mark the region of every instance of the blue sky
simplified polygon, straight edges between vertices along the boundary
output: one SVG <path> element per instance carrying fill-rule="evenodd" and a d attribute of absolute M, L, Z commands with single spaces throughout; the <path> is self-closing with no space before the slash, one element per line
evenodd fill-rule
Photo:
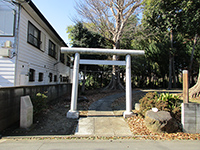
<path fill-rule="evenodd" d="M 36 6 L 41 12 L 53 27 L 58 33 L 61 37 L 66 43 L 69 43 L 68 34 L 67 36 L 66 30 L 67 26 L 72 25 L 74 24 L 72 20 L 72 18 L 76 15 L 76 11 L 74 8 L 75 4 L 75 0 L 32 0 L 33 2 Z"/>

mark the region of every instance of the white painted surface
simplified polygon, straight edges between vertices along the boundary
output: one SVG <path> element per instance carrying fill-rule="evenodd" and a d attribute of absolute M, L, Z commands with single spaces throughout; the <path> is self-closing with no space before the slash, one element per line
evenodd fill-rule
<path fill-rule="evenodd" d="M 75 54 L 74 67 L 73 71 L 74 69 L 73 82 L 72 89 L 71 104 L 71 109 L 69 110 L 73 111 L 76 111 L 77 109 L 77 101 L 78 89 L 78 85 L 79 71 L 79 67 L 80 55 L 81 54 L 77 53 Z"/>
<path fill-rule="evenodd" d="M 80 59 L 80 64 L 96 65 L 126 65 L 125 61 L 116 61 L 102 60 L 94 60 L 84 59 Z"/>
<path fill-rule="evenodd" d="M 7 57 L 0 57 L 0 87 L 5 87 L 14 86 L 15 68 L 15 59 L 5 58 Z"/>
<path fill-rule="evenodd" d="M 59 77 L 61 74 L 63 78 L 64 77 L 70 76 L 70 68 L 66 65 L 66 58 L 64 63 L 64 64 L 60 62 L 60 47 L 64 45 L 60 41 L 41 19 L 31 8 L 28 4 L 24 4 L 21 10 L 20 14 L 19 35 L 19 40 L 18 38 L 19 43 L 15 43 L 15 37 L 0 37 L 0 48 L 7 41 L 11 41 L 14 48 L 17 44 L 19 49 L 12 49 L 18 55 L 12 58 L 12 59 L 0 56 L 0 87 L 4 87 L 24 85 L 37 85 L 52 84 L 56 84 L 61 83 Z M 27 42 L 28 24 L 29 21 L 39 30 L 41 31 L 41 39 L 42 43 L 41 45 L 41 49 L 36 48 Z M 48 55 L 49 43 L 50 39 L 56 46 L 56 59 Z M 24 76 L 28 74 L 30 68 L 35 70 L 35 82 L 29 82 L 29 77 Z M 52 80 L 52 82 L 49 81 L 49 73 L 53 73 L 53 77 L 57 75 L 57 81 Z M 39 73 L 43 73 L 43 81 L 38 81 L 39 77 Z M 67 55 L 65 54 L 65 59 Z M 8 5 L 11 3 L 7 3 Z M 17 22 L 17 17 L 16 20 Z"/>
<path fill-rule="evenodd" d="M 73 48 L 65 47 L 61 47 L 61 52 L 64 53 L 73 53 L 88 54 L 95 54 L 110 55 L 143 55 L 145 54 L 144 50 L 135 50 L 119 49 L 110 49 L 94 48 L 78 48 L 80 47 Z"/>
<path fill-rule="evenodd" d="M 132 110 L 132 94 L 131 79 L 131 57 L 132 56 L 128 55 L 126 57 L 126 110 L 123 115 L 125 118 L 129 116 L 133 113 Z"/>

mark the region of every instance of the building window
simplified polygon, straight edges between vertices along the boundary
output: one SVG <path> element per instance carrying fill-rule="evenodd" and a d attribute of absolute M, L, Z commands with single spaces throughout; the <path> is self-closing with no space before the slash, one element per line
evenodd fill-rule
<path fill-rule="evenodd" d="M 38 81 L 41 82 L 43 81 L 43 73 L 40 72 L 39 75 Z"/>
<path fill-rule="evenodd" d="M 52 81 L 53 74 L 51 73 L 49 73 L 49 82 L 53 82 Z"/>
<path fill-rule="evenodd" d="M 70 67 L 71 59 L 68 55 L 67 57 L 66 66 Z"/>
<path fill-rule="evenodd" d="M 61 74 L 60 76 L 59 79 L 60 77 L 60 82 L 63 82 L 63 79 Z"/>
<path fill-rule="evenodd" d="M 61 61 L 64 65 L 65 60 L 64 55 L 63 53 L 60 53 L 60 63 Z"/>
<path fill-rule="evenodd" d="M 35 81 L 35 70 L 33 69 L 29 69 L 29 82 L 31 82 Z"/>
<path fill-rule="evenodd" d="M 15 11 L 13 10 L 8 9 L 4 10 L 0 9 L 0 36 L 14 36 L 15 22 Z"/>
<path fill-rule="evenodd" d="M 39 30 L 30 22 L 28 22 L 28 37 L 27 35 L 28 40 L 27 38 L 28 43 L 29 43 L 34 46 L 38 48 L 40 48 L 40 42 L 41 44 L 40 39 L 40 30 Z"/>
<path fill-rule="evenodd" d="M 54 75 L 54 82 L 57 82 L 57 75 Z"/>
<path fill-rule="evenodd" d="M 56 58 L 56 47 L 54 43 L 50 40 L 49 41 L 49 55 L 53 57 L 54 58 Z"/>
<path fill-rule="evenodd" d="M 63 77 L 63 82 L 68 82 L 69 77 L 67 76 L 65 77 Z"/>

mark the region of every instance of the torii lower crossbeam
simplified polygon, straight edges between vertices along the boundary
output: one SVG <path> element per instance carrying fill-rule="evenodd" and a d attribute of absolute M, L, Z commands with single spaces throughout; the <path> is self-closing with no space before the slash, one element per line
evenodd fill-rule
<path fill-rule="evenodd" d="M 79 113 L 77 110 L 77 105 L 78 85 L 78 78 L 79 70 L 80 58 L 80 54 L 93 54 L 108 55 L 112 54 L 113 55 L 126 55 L 126 99 L 126 110 L 123 114 L 124 118 L 132 116 L 133 112 L 132 111 L 132 96 L 131 77 L 131 55 L 144 55 L 144 51 L 142 50 L 125 50 L 103 49 L 83 48 L 72 48 L 62 47 L 61 50 L 62 53 L 75 53 L 74 65 L 73 72 L 73 81 L 72 88 L 71 105 L 70 109 L 67 114 L 67 117 L 70 118 L 79 118 Z M 106 65 L 124 65 L 124 63 L 122 62 L 116 61 L 116 64 L 113 60 L 113 62 L 107 61 L 107 64 L 105 60 L 105 62 L 99 61 L 102 63 Z M 82 63 L 87 64 L 87 62 L 83 60 Z M 90 64 L 93 63 L 91 60 Z"/>

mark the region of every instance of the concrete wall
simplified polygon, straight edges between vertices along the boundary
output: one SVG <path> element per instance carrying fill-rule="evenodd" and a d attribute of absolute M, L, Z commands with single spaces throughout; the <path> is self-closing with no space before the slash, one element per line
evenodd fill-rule
<path fill-rule="evenodd" d="M 182 121 L 183 131 L 187 133 L 200 133 L 200 104 L 190 103 L 182 103 L 182 119 L 181 117 Z"/>
<path fill-rule="evenodd" d="M 21 96 L 31 95 L 30 96 L 30 97 L 34 96 L 39 92 L 43 93 L 45 92 L 48 97 L 48 101 L 58 101 L 61 96 L 68 95 L 70 96 L 71 92 L 71 84 L 60 84 L 58 85 L 53 85 L 33 86 L 13 87 L 4 88 L 0 88 L 0 132 L 4 129 L 17 122 L 20 120 L 20 100 Z"/>

